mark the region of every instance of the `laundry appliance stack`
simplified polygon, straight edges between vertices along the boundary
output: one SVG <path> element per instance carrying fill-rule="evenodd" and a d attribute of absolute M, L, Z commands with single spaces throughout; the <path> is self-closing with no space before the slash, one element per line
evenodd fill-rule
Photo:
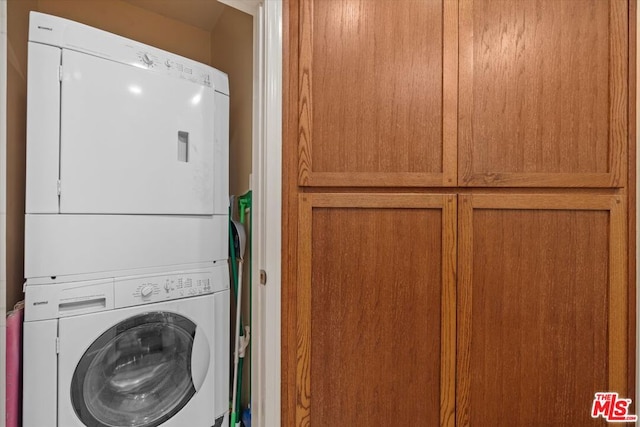
<path fill-rule="evenodd" d="M 25 228 L 25 294 L 23 427 L 129 426 L 146 427 L 227 426 L 229 376 L 228 179 L 228 124 L 229 104 L 227 75 L 208 66 L 128 39 L 58 17 L 32 12 L 30 17 L 28 59 L 27 176 Z"/>

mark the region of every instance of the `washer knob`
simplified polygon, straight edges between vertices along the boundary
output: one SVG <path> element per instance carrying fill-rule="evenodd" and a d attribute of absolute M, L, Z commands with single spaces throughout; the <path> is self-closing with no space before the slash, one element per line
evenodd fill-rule
<path fill-rule="evenodd" d="M 145 285 L 141 290 L 141 294 L 143 298 L 149 297 L 152 293 L 153 291 L 153 287 L 150 285 Z"/>

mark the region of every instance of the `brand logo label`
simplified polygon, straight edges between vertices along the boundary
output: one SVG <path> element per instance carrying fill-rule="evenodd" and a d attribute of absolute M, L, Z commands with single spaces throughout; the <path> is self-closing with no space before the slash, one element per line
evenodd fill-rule
<path fill-rule="evenodd" d="M 35 306 L 40 305 L 44 305 L 48 304 L 48 301 L 37 301 L 32 304 Z"/>
<path fill-rule="evenodd" d="M 36 28 L 45 30 L 49 31 L 53 31 L 54 30 L 50 27 L 39 26 Z"/>
<path fill-rule="evenodd" d="M 614 423 L 620 423 L 637 422 L 638 416 L 629 414 L 629 409 L 632 403 L 631 399 L 620 398 L 617 392 L 599 392 L 595 394 L 592 407 L 591 416 L 593 418 L 603 417 L 607 422 Z"/>

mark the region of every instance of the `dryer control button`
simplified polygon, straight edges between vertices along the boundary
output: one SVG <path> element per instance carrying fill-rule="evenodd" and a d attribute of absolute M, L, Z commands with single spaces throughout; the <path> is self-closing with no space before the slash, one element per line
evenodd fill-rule
<path fill-rule="evenodd" d="M 144 298 L 146 298 L 150 296 L 153 292 L 153 287 L 149 285 L 145 286 L 141 289 L 141 296 Z"/>
<path fill-rule="evenodd" d="M 154 64 L 154 61 L 152 57 L 148 53 L 144 53 L 142 56 L 142 60 L 144 64 L 150 67 Z"/>

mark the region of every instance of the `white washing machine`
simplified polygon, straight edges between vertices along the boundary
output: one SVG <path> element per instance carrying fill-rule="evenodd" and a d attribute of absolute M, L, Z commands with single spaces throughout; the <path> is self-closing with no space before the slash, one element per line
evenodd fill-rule
<path fill-rule="evenodd" d="M 24 381 L 26 385 L 24 427 L 125 427 L 194 427 L 227 426 L 229 371 L 229 307 L 228 268 L 221 265 L 210 269 L 52 285 L 35 285 L 27 295 L 26 303 L 31 309 L 26 314 L 24 329 L 25 360 Z"/>
<path fill-rule="evenodd" d="M 153 47 L 62 18 L 31 11 L 29 27 L 25 241 L 25 296 L 23 411 L 23 427 L 128 426 L 204 427 L 226 425 L 229 383 L 228 177 L 229 92 L 227 76 L 218 70 Z"/>

